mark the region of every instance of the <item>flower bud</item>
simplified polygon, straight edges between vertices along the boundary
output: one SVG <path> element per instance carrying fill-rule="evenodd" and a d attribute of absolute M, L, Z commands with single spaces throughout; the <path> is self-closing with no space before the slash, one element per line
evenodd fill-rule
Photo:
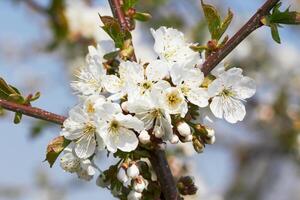
<path fill-rule="evenodd" d="M 124 112 L 128 113 L 128 103 L 126 100 L 125 102 L 121 103 L 121 107 Z"/>
<path fill-rule="evenodd" d="M 133 187 L 133 189 L 137 192 L 142 193 L 146 186 L 144 179 L 140 176 L 138 177 L 134 180 Z"/>
<path fill-rule="evenodd" d="M 207 135 L 209 137 L 214 137 L 215 135 L 215 131 L 211 128 L 206 127 Z"/>
<path fill-rule="evenodd" d="M 204 141 L 208 144 L 214 144 L 216 140 L 216 138 L 217 137 L 213 136 L 211 137 L 210 137 Z"/>
<path fill-rule="evenodd" d="M 121 167 L 118 172 L 117 174 L 117 178 L 120 182 L 124 183 L 128 181 L 128 177 L 124 168 Z"/>
<path fill-rule="evenodd" d="M 170 141 L 171 144 L 177 144 L 179 141 L 179 137 L 177 135 L 173 135 L 172 139 Z"/>
<path fill-rule="evenodd" d="M 193 143 L 193 146 L 196 152 L 198 153 L 202 153 L 204 149 L 204 145 L 197 137 L 193 137 L 193 141 L 192 139 Z"/>
<path fill-rule="evenodd" d="M 184 137 L 188 137 L 186 136 L 191 135 L 191 129 L 189 125 L 185 122 L 181 122 L 177 125 L 177 129 L 180 135 Z"/>
<path fill-rule="evenodd" d="M 155 136 L 155 137 L 160 138 L 162 137 L 164 133 L 160 130 L 162 129 L 158 127 L 155 127 L 153 132 Z"/>
<path fill-rule="evenodd" d="M 142 130 L 139 136 L 138 135 L 139 140 L 142 144 L 146 144 L 150 142 L 150 137 L 149 133 L 145 130 Z"/>
<path fill-rule="evenodd" d="M 142 198 L 142 194 L 133 190 L 131 191 L 130 192 L 127 197 L 128 200 L 140 200 Z"/>
<path fill-rule="evenodd" d="M 185 195 L 192 195 L 196 194 L 197 190 L 197 187 L 195 186 L 193 178 L 189 176 L 184 176 L 186 177 L 182 177 L 178 180 L 177 184 L 178 192 L 179 190 L 180 194 Z"/>
<path fill-rule="evenodd" d="M 189 135 L 184 138 L 184 142 L 191 142 L 193 138 L 193 136 L 191 135 Z"/>
<path fill-rule="evenodd" d="M 131 178 L 136 178 L 139 174 L 140 173 L 138 168 L 136 164 L 132 164 L 127 170 L 127 176 Z"/>

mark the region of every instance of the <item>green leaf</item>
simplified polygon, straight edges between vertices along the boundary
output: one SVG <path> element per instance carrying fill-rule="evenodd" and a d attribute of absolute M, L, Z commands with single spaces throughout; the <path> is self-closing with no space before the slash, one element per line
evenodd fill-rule
<path fill-rule="evenodd" d="M 209 32 L 211 33 L 212 39 L 219 39 L 218 36 L 218 31 L 221 25 L 221 18 L 219 14 L 218 13 L 217 9 L 213 6 L 208 4 L 204 4 L 203 0 L 201 0 L 201 2 L 205 17 L 208 24 Z"/>
<path fill-rule="evenodd" d="M 104 55 L 103 58 L 107 60 L 114 60 L 118 55 L 120 51 L 113 51 L 115 52 L 111 52 Z"/>
<path fill-rule="evenodd" d="M 220 39 L 227 29 L 232 21 L 233 17 L 233 14 L 230 9 L 228 9 L 228 13 L 221 25 L 221 26 L 219 30 L 219 39 Z"/>
<path fill-rule="evenodd" d="M 124 11 L 126 11 L 130 8 L 136 7 L 134 6 L 137 4 L 138 0 L 123 0 L 123 7 Z"/>
<path fill-rule="evenodd" d="M 118 48 L 122 48 L 124 41 L 131 38 L 131 36 L 130 32 L 126 30 L 122 30 L 120 25 L 116 19 L 112 17 L 108 16 L 103 16 L 99 15 L 101 20 L 104 25 L 102 28 L 113 40 L 115 42 L 115 46 Z"/>
<path fill-rule="evenodd" d="M 233 18 L 233 14 L 229 8 L 227 15 L 223 21 L 222 20 L 217 9 L 213 6 L 208 4 L 204 4 L 203 0 L 201 0 L 201 2 L 205 17 L 208 24 L 208 28 L 211 35 L 211 39 L 215 39 L 215 40 L 219 41 L 219 40 L 228 28 Z"/>
<path fill-rule="evenodd" d="M 133 16 L 133 18 L 139 21 L 144 21 L 142 22 L 150 20 L 152 17 L 149 13 L 136 12 Z"/>
<path fill-rule="evenodd" d="M 296 11 L 291 11 L 290 12 L 289 7 L 284 11 L 280 11 L 279 8 L 281 7 L 282 3 L 280 2 L 273 8 L 272 13 L 272 14 L 268 16 L 269 23 L 272 24 L 272 23 L 283 24 L 296 25 L 300 24 L 300 13 Z"/>
<path fill-rule="evenodd" d="M 281 42 L 280 36 L 278 30 L 278 28 L 276 24 L 270 24 L 271 31 L 272 37 L 274 41 L 280 44 Z"/>
<path fill-rule="evenodd" d="M 66 139 L 62 136 L 60 136 L 55 138 L 48 144 L 46 153 L 46 157 L 45 161 L 49 161 L 48 162 L 51 168 L 52 167 L 58 157 L 63 150 L 69 145 L 71 141 Z"/>

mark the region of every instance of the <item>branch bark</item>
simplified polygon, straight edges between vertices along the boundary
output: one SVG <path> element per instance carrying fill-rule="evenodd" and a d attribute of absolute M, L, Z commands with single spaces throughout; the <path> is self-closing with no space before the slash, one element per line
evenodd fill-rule
<path fill-rule="evenodd" d="M 62 125 L 66 118 L 66 117 L 59 115 L 43 110 L 39 108 L 28 106 L 22 105 L 4 100 L 2 99 L 0 99 L 0 107 L 15 112 L 19 112 L 25 115 L 35 118 L 51 122 L 57 124 Z"/>
<path fill-rule="evenodd" d="M 211 71 L 215 67 L 235 48 L 246 38 L 254 31 L 263 25 L 261 22 L 262 17 L 266 16 L 270 11 L 279 1 L 280 0 L 267 0 L 262 7 L 258 9 L 258 10 L 242 28 L 225 44 L 225 46 L 216 52 L 210 55 L 203 64 L 201 69 L 205 76 L 207 76 Z"/>

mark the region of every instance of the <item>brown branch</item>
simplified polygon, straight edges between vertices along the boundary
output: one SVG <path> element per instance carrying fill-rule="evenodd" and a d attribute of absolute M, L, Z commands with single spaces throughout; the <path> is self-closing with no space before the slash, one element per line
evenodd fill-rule
<path fill-rule="evenodd" d="M 209 74 L 211 70 L 219 64 L 231 51 L 235 48 L 247 37 L 254 31 L 263 25 L 261 22 L 262 17 L 266 16 L 270 11 L 279 1 L 280 0 L 267 0 L 264 5 L 260 8 L 258 10 L 242 28 L 225 44 L 225 46 L 216 52 L 210 55 L 203 64 L 202 69 L 201 69 L 205 76 Z"/>
<path fill-rule="evenodd" d="M 66 118 L 66 117 L 49 112 L 41 109 L 29 106 L 22 105 L 4 100 L 2 99 L 0 99 L 0 107 L 1 107 L 8 110 L 16 112 L 19 112 L 25 115 L 39 119 L 51 122 L 57 124 L 62 125 Z"/>

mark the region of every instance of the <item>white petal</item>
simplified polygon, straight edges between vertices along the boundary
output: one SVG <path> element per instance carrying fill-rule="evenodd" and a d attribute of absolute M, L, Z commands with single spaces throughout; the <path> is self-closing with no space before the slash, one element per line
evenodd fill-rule
<path fill-rule="evenodd" d="M 102 138 L 107 148 L 107 150 L 113 153 L 115 153 L 117 150 L 117 143 L 119 139 L 119 138 L 111 134 L 104 129 L 103 129 L 99 131 Z"/>
<path fill-rule="evenodd" d="M 130 152 L 136 149 L 138 145 L 139 141 L 137 137 L 133 131 L 123 128 L 122 127 L 119 133 L 119 139 L 117 145 L 117 147 L 121 150 L 125 152 Z"/>
<path fill-rule="evenodd" d="M 208 91 L 207 89 L 209 97 L 213 97 L 219 94 L 220 94 L 220 92 L 224 89 L 224 85 L 221 78 L 219 78 L 215 79 L 208 87 Z"/>
<path fill-rule="evenodd" d="M 83 135 L 77 142 L 76 140 L 75 150 L 74 148 L 76 155 L 80 158 L 87 158 L 91 156 L 95 151 L 96 146 L 96 142 L 93 134 Z"/>
<path fill-rule="evenodd" d="M 149 80 L 157 81 L 162 79 L 168 76 L 169 69 L 169 65 L 171 65 L 167 62 L 160 60 L 155 60 L 151 62 L 150 62 L 146 69 L 146 75 Z"/>
<path fill-rule="evenodd" d="M 211 105 L 210 103 L 210 108 L 213 114 L 218 118 L 222 118 L 223 116 L 223 103 L 222 98 L 217 96 L 218 97 L 214 97 L 212 100 Z"/>
<path fill-rule="evenodd" d="M 112 93 L 116 93 L 120 91 L 121 91 L 122 87 L 123 87 L 123 83 L 122 82 L 117 76 L 113 75 L 105 75 L 103 78 L 103 79 L 102 83 L 104 87 L 108 92 Z"/>
<path fill-rule="evenodd" d="M 236 91 L 238 98 L 245 99 L 249 98 L 255 94 L 256 90 L 256 85 L 254 80 L 248 77 L 243 77 L 241 81 L 235 86 L 234 90 Z"/>
<path fill-rule="evenodd" d="M 133 129 L 137 131 L 142 131 L 144 128 L 144 123 L 140 120 L 139 119 L 128 114 L 129 115 L 125 115 L 121 113 L 120 113 L 116 115 L 116 120 L 119 121 L 122 125 L 123 126 L 127 128 Z"/>
<path fill-rule="evenodd" d="M 108 102 L 106 103 L 101 104 L 101 106 L 95 108 L 96 110 L 96 114 L 98 118 L 109 121 L 113 116 L 114 115 L 122 112 L 122 110 L 119 104 L 115 103 Z"/>
<path fill-rule="evenodd" d="M 125 61 L 127 62 L 121 62 L 119 67 L 119 71 L 121 80 L 125 81 L 126 83 L 126 84 L 142 82 L 144 79 L 144 69 L 142 65 L 138 63 L 129 61 Z"/>
<path fill-rule="evenodd" d="M 189 92 L 187 96 L 188 100 L 192 103 L 200 107 L 206 107 L 208 104 L 208 99 L 209 99 L 208 95 L 207 90 L 206 90 L 203 88 L 192 88 Z"/>
<path fill-rule="evenodd" d="M 231 123 L 235 123 L 238 121 L 242 121 L 244 118 L 246 114 L 246 112 L 245 107 L 241 101 L 236 99 L 230 98 L 231 99 L 226 99 L 226 101 L 224 101 L 223 110 L 224 108 L 224 117 L 227 121 Z"/>

